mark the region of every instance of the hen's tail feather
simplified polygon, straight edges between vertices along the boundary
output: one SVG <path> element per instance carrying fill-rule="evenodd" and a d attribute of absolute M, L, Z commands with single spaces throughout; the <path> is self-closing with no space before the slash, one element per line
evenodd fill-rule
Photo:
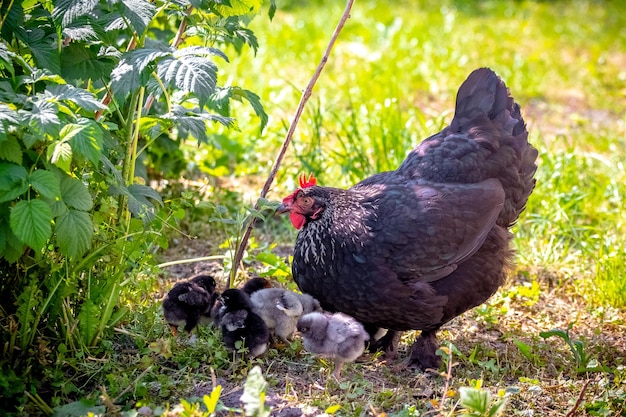
<path fill-rule="evenodd" d="M 400 173 L 410 178 L 420 178 L 427 181 L 473 183 L 483 181 L 489 178 L 497 178 L 501 182 L 506 195 L 504 207 L 497 221 L 500 226 L 508 227 L 515 223 L 535 185 L 534 175 L 536 167 L 537 150 L 528 143 L 528 133 L 519 106 L 510 95 L 506 84 L 489 68 L 481 68 L 472 72 L 458 90 L 454 117 L 450 125 L 441 132 L 425 140 L 412 151 L 399 169 Z"/>

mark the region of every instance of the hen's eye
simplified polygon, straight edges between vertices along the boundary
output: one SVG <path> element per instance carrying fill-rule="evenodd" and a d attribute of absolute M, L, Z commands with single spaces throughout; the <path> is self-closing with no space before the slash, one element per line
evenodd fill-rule
<path fill-rule="evenodd" d="M 310 197 L 303 197 L 302 199 L 302 203 L 305 205 L 309 205 L 313 203 L 313 199 Z"/>

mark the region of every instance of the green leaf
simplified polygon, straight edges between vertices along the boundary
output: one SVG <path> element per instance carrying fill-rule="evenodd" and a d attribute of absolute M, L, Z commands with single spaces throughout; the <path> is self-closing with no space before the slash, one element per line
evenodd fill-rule
<path fill-rule="evenodd" d="M 61 54 L 61 62 L 62 70 L 61 74 L 65 80 L 82 80 L 87 73 L 92 80 L 103 78 L 108 78 L 118 61 L 110 56 L 99 54 L 100 45 L 93 45 L 89 46 L 82 43 L 72 42 L 71 44 L 63 48 Z M 65 29 L 64 32 L 75 40 L 78 36 Z"/>
<path fill-rule="evenodd" d="M 233 87 L 233 98 L 240 99 L 242 98 L 248 101 L 252 107 L 255 113 L 261 120 L 260 131 L 263 131 L 268 122 L 268 116 L 263 107 L 260 101 L 259 96 L 252 92 L 248 90 L 242 89 L 238 87 Z"/>
<path fill-rule="evenodd" d="M 459 389 L 460 397 L 460 402 L 462 406 L 471 411 L 473 411 L 483 415 L 487 413 L 490 399 L 489 392 L 481 389 L 472 388 L 468 387 L 462 387 Z"/>
<path fill-rule="evenodd" d="M 239 16 L 256 13 L 259 9 L 262 3 L 262 0 L 229 0 L 229 3 L 223 2 L 216 2 L 215 8 L 221 15 L 225 17 L 234 16 Z"/>
<path fill-rule="evenodd" d="M 48 157 L 51 163 L 55 165 L 67 173 L 71 172 L 71 163 L 73 155 L 72 149 L 69 143 L 62 141 L 57 141 L 49 146 L 47 151 Z"/>
<path fill-rule="evenodd" d="M 37 311 L 41 302 L 42 294 L 39 288 L 39 283 L 37 279 L 33 278 L 20 294 L 17 300 L 17 318 L 21 329 L 23 329 L 20 333 L 20 347 L 24 348 L 29 344 L 34 332 L 36 331 L 35 324 L 37 315 Z"/>
<path fill-rule="evenodd" d="M 53 136 L 57 134 L 60 127 L 60 121 L 57 114 L 58 110 L 56 104 L 52 103 L 41 97 L 34 101 L 34 102 L 30 113 L 27 113 L 29 125 L 34 131 L 42 135 L 47 133 Z"/>
<path fill-rule="evenodd" d="M 140 36 L 144 32 L 146 28 L 150 23 L 155 13 L 156 7 L 151 2 L 144 0 L 121 0 L 120 4 L 120 14 L 129 20 L 133 30 L 136 31 Z"/>
<path fill-rule="evenodd" d="M 36 199 L 19 201 L 16 205 L 12 207 L 10 214 L 10 224 L 13 231 L 19 240 L 35 250 L 39 250 L 44 246 L 51 235 L 52 231 L 51 227 L 52 213 L 49 205 L 43 201 Z"/>
<path fill-rule="evenodd" d="M 151 219 L 151 215 L 154 208 L 154 205 L 151 200 L 156 201 L 159 205 L 163 204 L 161 197 L 157 191 L 147 186 L 140 184 L 133 184 L 128 187 L 129 197 L 128 204 L 130 212 L 137 216 L 143 214 L 147 214 Z"/>
<path fill-rule="evenodd" d="M 8 126 L 15 126 L 19 124 L 19 114 L 14 110 L 4 103 L 0 103 L 0 134 L 6 135 L 8 131 Z"/>
<path fill-rule="evenodd" d="M 15 137 L 11 136 L 4 140 L 0 141 L 0 158 L 21 165 L 22 163 L 22 151 L 18 142 Z"/>
<path fill-rule="evenodd" d="M 140 73 L 144 72 L 149 65 L 154 64 L 161 58 L 172 56 L 172 48 L 169 47 L 157 42 L 146 39 L 146 46 L 131 51 L 124 55 L 124 59 L 129 61 L 130 64 Z"/>
<path fill-rule="evenodd" d="M 265 396 L 268 385 L 262 374 L 261 368 L 256 364 L 249 372 L 244 386 L 244 390 L 241 398 L 246 416 L 262 417 L 266 417 L 270 415 L 271 408 L 265 405 Z"/>
<path fill-rule="evenodd" d="M 208 101 L 212 93 L 215 91 L 217 79 L 217 66 L 207 58 L 202 56 L 186 55 L 182 53 L 177 53 L 177 59 L 166 57 L 158 63 L 157 70 L 158 76 L 167 84 L 183 91 L 194 93 L 198 98 L 201 108 Z"/>
<path fill-rule="evenodd" d="M 491 417 L 495 417 L 501 415 L 504 411 L 507 403 L 506 399 L 502 399 L 491 406 L 488 416 Z"/>
<path fill-rule="evenodd" d="M 68 26 L 79 17 L 89 15 L 96 7 L 99 3 L 99 0 L 83 0 L 79 1 L 73 0 L 59 0 L 54 2 L 54 9 L 51 16 L 56 20 L 60 20 L 63 27 L 67 27 Z"/>
<path fill-rule="evenodd" d="M 28 173 L 24 167 L 22 166 L 9 163 L 0 163 L 0 202 L 4 202 L 13 200 L 23 194 L 28 190 L 28 183 L 27 181 Z"/>
<path fill-rule="evenodd" d="M 29 180 L 32 187 L 43 197 L 54 201 L 61 196 L 60 183 L 59 178 L 51 172 L 42 169 L 38 169 L 29 175 Z"/>
<path fill-rule="evenodd" d="M 56 34 L 48 34 L 39 28 L 32 28 L 27 31 L 22 31 L 23 35 L 23 40 L 29 47 L 37 67 L 41 69 L 46 70 L 53 74 L 57 74 L 61 71 L 60 62 L 60 56 L 56 48 L 52 47 L 56 40 Z"/>
<path fill-rule="evenodd" d="M 62 253 L 71 258 L 76 258 L 84 254 L 90 247 L 94 233 L 91 218 L 87 212 L 72 209 L 57 218 L 55 231 L 57 236 L 56 241 Z"/>
<path fill-rule="evenodd" d="M 55 96 L 55 99 L 61 101 L 69 101 L 75 104 L 79 107 L 88 111 L 94 111 L 106 109 L 108 107 L 104 105 L 89 91 L 67 84 L 57 85 L 51 85 L 48 87 L 48 91 Z M 93 74 L 89 75 L 93 77 Z"/>
<path fill-rule="evenodd" d="M 25 247 L 22 242 L 20 242 L 11 229 L 8 221 L 0 221 L 0 256 L 4 257 L 10 264 L 17 261 L 25 251 Z M 6 212 L 8 218 L 8 206 L 5 212 L 3 209 L 3 214 Z"/>
<path fill-rule="evenodd" d="M 121 101 L 128 95 L 137 91 L 142 85 L 142 74 L 128 62 L 130 61 L 124 59 L 113 69 L 111 75 L 110 88 L 116 98 Z"/>
<path fill-rule="evenodd" d="M 97 289 L 91 288 L 91 292 L 87 294 L 87 297 L 81 306 L 78 316 L 79 329 L 79 333 L 82 340 L 86 345 L 90 345 L 90 344 L 97 332 L 99 320 L 101 315 L 101 308 L 96 304 L 92 298 L 92 293 Z"/>
<path fill-rule="evenodd" d="M 66 177 L 61 180 L 61 198 L 68 207 L 83 211 L 88 211 L 92 209 L 93 205 L 93 200 L 87 188 L 80 180 L 70 177 Z"/>
<path fill-rule="evenodd" d="M 533 354 L 531 350 L 531 346 L 519 340 L 515 339 L 514 338 L 514 343 L 526 359 L 530 360 L 528 361 L 532 361 L 535 359 Z"/>
<path fill-rule="evenodd" d="M 86 159 L 96 166 L 100 159 L 102 153 L 103 133 L 99 125 L 92 119 L 80 118 L 77 123 L 67 124 L 61 129 L 60 138 L 63 141 L 68 141 L 70 144 L 74 153 Z"/>

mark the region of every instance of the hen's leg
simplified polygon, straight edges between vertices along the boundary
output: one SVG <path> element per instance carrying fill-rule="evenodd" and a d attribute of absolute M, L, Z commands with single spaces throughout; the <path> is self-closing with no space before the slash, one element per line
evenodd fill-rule
<path fill-rule="evenodd" d="M 398 353 L 397 349 L 398 345 L 403 332 L 397 331 L 388 330 L 386 334 L 379 339 L 370 342 L 368 350 L 371 352 L 381 351 L 385 353 L 386 359 L 391 360 L 396 359 Z"/>
<path fill-rule="evenodd" d="M 419 337 L 415 341 L 411 348 L 409 360 L 411 365 L 417 366 L 423 370 L 429 369 L 439 369 L 441 362 L 441 358 L 435 354 L 439 346 L 436 337 L 436 330 L 432 330 L 430 331 L 422 331 Z"/>

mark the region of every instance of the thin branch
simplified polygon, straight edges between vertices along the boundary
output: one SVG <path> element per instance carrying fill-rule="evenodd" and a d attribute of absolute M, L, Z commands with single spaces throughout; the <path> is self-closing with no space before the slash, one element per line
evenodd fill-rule
<path fill-rule="evenodd" d="M 306 88 L 303 93 L 288 131 L 286 137 L 274 163 L 271 171 L 260 194 L 260 198 L 265 198 L 276 176 L 278 170 L 291 141 L 296 128 L 306 103 L 310 97 L 313 89 L 328 59 L 336 41 L 347 20 L 350 16 L 350 13 L 354 0 L 348 0 L 341 18 L 335 29 L 321 60 Z M 232 270 L 227 282 L 227 288 L 229 288 L 232 281 L 236 275 L 238 267 L 242 259 L 249 238 L 256 221 L 256 217 L 252 217 L 239 244 L 234 258 Z M 258 200 L 253 209 L 258 210 Z"/>
<path fill-rule="evenodd" d="M 591 380 L 587 380 L 583 386 L 579 395 L 574 405 L 571 410 L 567 413 L 565 417 L 572 417 L 576 415 L 576 411 L 580 405 L 584 398 L 584 395 Z"/>

